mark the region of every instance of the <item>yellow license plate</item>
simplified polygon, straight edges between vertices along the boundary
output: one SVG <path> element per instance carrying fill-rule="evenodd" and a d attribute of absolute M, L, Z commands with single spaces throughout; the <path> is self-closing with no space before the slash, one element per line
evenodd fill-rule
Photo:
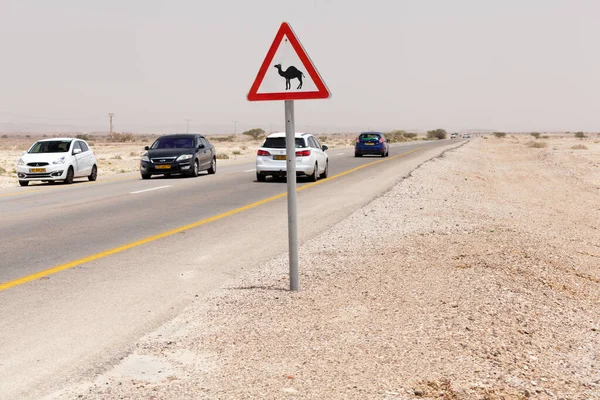
<path fill-rule="evenodd" d="M 30 171 L 32 173 L 42 173 L 46 172 L 46 169 L 44 168 L 31 168 Z"/>
<path fill-rule="evenodd" d="M 370 142 L 366 142 L 365 145 L 374 145 L 374 143 Z"/>
<path fill-rule="evenodd" d="M 286 155 L 274 155 L 274 160 L 286 160 Z"/>
<path fill-rule="evenodd" d="M 159 169 L 169 169 L 172 167 L 169 165 L 157 165 L 156 168 Z"/>

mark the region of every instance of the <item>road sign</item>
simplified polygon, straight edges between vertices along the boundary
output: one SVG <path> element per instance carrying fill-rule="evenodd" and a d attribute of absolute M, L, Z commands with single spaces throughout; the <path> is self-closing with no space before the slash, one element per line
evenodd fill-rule
<path fill-rule="evenodd" d="M 331 97 L 331 93 L 312 62 L 289 24 L 285 22 L 281 25 L 246 98 L 250 101 L 273 100 L 288 100 L 323 99 Z"/>

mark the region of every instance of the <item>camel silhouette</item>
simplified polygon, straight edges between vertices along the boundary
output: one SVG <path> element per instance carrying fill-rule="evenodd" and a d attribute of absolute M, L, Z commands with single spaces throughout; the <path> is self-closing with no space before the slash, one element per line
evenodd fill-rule
<path fill-rule="evenodd" d="M 286 71 L 282 71 L 281 64 L 277 64 L 273 66 L 278 69 L 278 74 L 286 79 L 286 90 L 290 90 L 291 86 L 290 80 L 298 78 L 299 82 L 297 89 L 301 89 L 303 84 L 302 78 L 304 77 L 304 73 L 293 66 L 288 67 Z"/>

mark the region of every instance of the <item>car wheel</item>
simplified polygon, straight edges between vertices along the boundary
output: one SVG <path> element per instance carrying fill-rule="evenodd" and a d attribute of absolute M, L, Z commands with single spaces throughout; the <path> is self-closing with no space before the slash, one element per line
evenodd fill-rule
<path fill-rule="evenodd" d="M 142 180 L 143 179 L 149 179 L 151 178 L 151 174 L 149 174 L 141 173 Z"/>
<path fill-rule="evenodd" d="M 358 153 L 355 152 L 355 157 L 362 157 L 362 154 Z"/>
<path fill-rule="evenodd" d="M 20 180 L 19 181 L 20 186 L 28 186 L 29 182 L 30 181 L 26 181 Z"/>
<path fill-rule="evenodd" d="M 197 159 L 196 159 L 193 164 L 192 168 L 190 172 L 190 176 L 193 177 L 197 177 L 199 174 L 199 163 Z"/>
<path fill-rule="evenodd" d="M 216 167 L 217 169 L 216 163 L 216 159 L 214 156 L 211 162 L 211 167 L 207 170 L 208 174 L 215 174 L 216 172 Z"/>
<path fill-rule="evenodd" d="M 326 162 L 326 166 L 324 171 L 320 176 L 321 179 L 326 179 L 328 176 L 328 159 Z"/>
<path fill-rule="evenodd" d="M 92 169 L 91 173 L 88 177 L 88 180 L 91 181 L 96 181 L 97 177 L 97 167 L 95 164 Z"/>
<path fill-rule="evenodd" d="M 74 175 L 74 171 L 72 167 L 69 167 L 67 173 L 66 177 L 64 181 L 65 184 L 71 184 L 73 183 Z"/>
<path fill-rule="evenodd" d="M 313 174 L 312 175 L 311 174 L 309 178 L 311 182 L 316 182 L 318 178 L 318 165 L 319 164 L 315 163 Z"/>
<path fill-rule="evenodd" d="M 263 175 L 257 172 L 256 175 L 256 177 L 257 181 L 261 182 L 265 182 L 266 180 L 266 175 Z"/>

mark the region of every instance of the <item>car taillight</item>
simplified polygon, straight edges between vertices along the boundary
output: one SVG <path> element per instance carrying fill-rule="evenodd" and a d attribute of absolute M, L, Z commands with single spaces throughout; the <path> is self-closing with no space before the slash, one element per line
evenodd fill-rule
<path fill-rule="evenodd" d="M 380 137 L 379 142 L 379 143 L 383 143 L 384 142 L 383 137 Z"/>
<path fill-rule="evenodd" d="M 356 140 L 356 143 L 360 143 L 360 141 L 358 137 Z"/>
<path fill-rule="evenodd" d="M 267 151 L 259 149 L 257 153 L 258 156 L 268 156 L 271 154 Z"/>
<path fill-rule="evenodd" d="M 305 150 L 301 151 L 297 151 L 296 153 L 296 157 L 306 157 L 310 156 L 311 152 L 310 150 Z"/>

